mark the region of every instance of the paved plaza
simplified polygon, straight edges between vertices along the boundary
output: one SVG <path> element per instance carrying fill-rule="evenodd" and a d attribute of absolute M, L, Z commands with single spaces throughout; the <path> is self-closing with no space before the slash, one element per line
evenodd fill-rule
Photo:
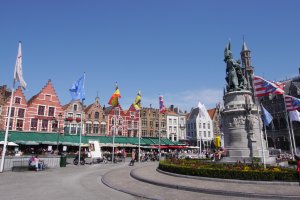
<path fill-rule="evenodd" d="M 184 177 L 178 177 L 156 171 L 158 163 L 156 162 L 137 163 L 132 168 L 127 163 L 109 164 L 100 164 L 80 166 L 75 166 L 70 164 L 63 168 L 48 169 L 44 171 L 37 172 L 33 171 L 16 172 L 6 171 L 0 175 L 0 199 L 21 200 L 27 199 L 34 200 L 54 200 L 67 200 L 102 199 L 109 200 L 120 199 L 125 200 L 148 199 L 166 200 L 170 199 L 174 200 L 178 199 L 191 200 L 195 199 L 212 200 L 221 198 L 234 200 L 243 199 L 300 199 L 300 188 L 297 183 L 287 184 L 279 184 L 269 183 L 263 184 L 243 182 L 225 181 L 221 180 L 217 181 L 213 181 L 209 179 L 195 179 Z"/>

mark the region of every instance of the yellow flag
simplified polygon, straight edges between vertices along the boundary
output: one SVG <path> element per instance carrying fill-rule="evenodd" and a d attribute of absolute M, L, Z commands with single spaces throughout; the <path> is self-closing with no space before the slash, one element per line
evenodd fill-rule
<path fill-rule="evenodd" d="M 139 91 L 136 98 L 134 103 L 133 104 L 136 109 L 136 110 L 140 110 L 141 108 L 141 92 Z"/>

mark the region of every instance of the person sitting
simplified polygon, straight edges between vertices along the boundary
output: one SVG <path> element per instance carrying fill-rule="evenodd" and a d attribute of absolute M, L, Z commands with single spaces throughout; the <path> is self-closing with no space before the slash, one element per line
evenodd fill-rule
<path fill-rule="evenodd" d="M 38 155 L 34 156 L 32 156 L 29 160 L 29 167 L 31 168 L 35 168 L 36 171 L 42 170 L 44 168 L 44 164 L 43 163 L 38 157 Z"/>

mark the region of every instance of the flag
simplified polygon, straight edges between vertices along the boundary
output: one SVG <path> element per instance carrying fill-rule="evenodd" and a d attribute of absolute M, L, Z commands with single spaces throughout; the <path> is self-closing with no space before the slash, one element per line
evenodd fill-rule
<path fill-rule="evenodd" d="M 286 110 L 289 111 L 297 110 L 300 109 L 300 99 L 297 98 L 289 95 L 285 95 Z"/>
<path fill-rule="evenodd" d="M 116 83 L 116 89 L 114 93 L 111 97 L 108 103 L 109 104 L 114 107 L 118 106 L 119 104 L 119 98 L 121 98 L 120 92 L 118 88 L 117 81 Z"/>
<path fill-rule="evenodd" d="M 257 98 L 258 97 L 260 97 L 268 95 L 271 93 L 274 94 L 284 94 L 284 90 L 279 87 L 278 85 L 266 80 L 261 77 L 257 76 L 254 76 L 254 86 Z"/>
<path fill-rule="evenodd" d="M 25 89 L 27 84 L 26 83 L 23 78 L 22 65 L 22 57 L 21 46 L 21 42 L 19 42 L 19 45 L 17 57 L 15 66 L 14 75 L 14 84 L 17 80 L 19 82 L 21 86 Z"/>
<path fill-rule="evenodd" d="M 289 112 L 289 116 L 291 121 L 299 121 L 300 123 L 300 113 L 296 110 L 291 111 Z"/>
<path fill-rule="evenodd" d="M 69 89 L 72 99 L 73 100 L 77 100 L 79 99 L 83 101 L 84 100 L 85 100 L 84 84 L 85 82 L 85 72 L 82 77 L 81 77 L 72 85 L 71 89 Z"/>
<path fill-rule="evenodd" d="M 273 118 L 269 112 L 262 106 L 261 105 L 262 111 L 262 119 L 265 125 L 266 126 L 270 126 L 268 125 L 272 122 Z"/>
<path fill-rule="evenodd" d="M 136 110 L 141 110 L 141 92 L 139 91 L 136 98 L 134 103 L 133 104 Z"/>
<path fill-rule="evenodd" d="M 164 103 L 163 96 L 161 96 L 163 95 L 159 96 L 159 109 L 160 113 L 164 113 L 166 110 Z"/>

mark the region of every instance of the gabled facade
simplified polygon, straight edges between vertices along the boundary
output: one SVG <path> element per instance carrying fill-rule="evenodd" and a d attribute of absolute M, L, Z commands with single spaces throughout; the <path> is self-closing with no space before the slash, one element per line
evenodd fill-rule
<path fill-rule="evenodd" d="M 26 114 L 25 127 L 25 131 L 49 132 L 62 132 L 63 128 L 63 123 L 64 113 L 58 97 L 52 84 L 50 79 L 47 83 L 38 94 L 34 96 L 28 101 L 28 105 Z"/>
<path fill-rule="evenodd" d="M 179 123 L 179 119 L 177 113 L 171 110 L 168 110 L 166 113 L 167 121 L 166 119 L 167 125 L 167 138 L 168 138 L 172 141 L 178 141 L 178 137 Z"/>
<path fill-rule="evenodd" d="M 141 127 L 142 137 L 160 137 L 158 136 L 165 138 L 167 137 L 167 135 L 166 128 L 167 130 L 166 122 L 167 118 L 165 117 L 168 116 L 164 113 L 160 113 L 159 110 L 160 109 L 148 108 L 142 108 L 141 111 Z M 159 133 L 160 131 L 160 135 Z"/>
<path fill-rule="evenodd" d="M 125 121 L 127 126 L 126 128 L 127 132 L 125 136 L 130 137 L 137 137 L 139 136 L 140 122 L 140 115 L 138 110 L 132 105 L 131 105 L 129 109 L 124 113 Z"/>
<path fill-rule="evenodd" d="M 122 109 L 120 105 L 116 106 L 118 107 L 108 107 L 104 109 L 107 119 L 107 131 L 106 135 L 111 136 L 113 135 L 118 136 L 126 136 L 127 132 L 126 128 L 125 117 L 124 111 Z"/>
<path fill-rule="evenodd" d="M 95 102 L 87 107 L 85 110 L 85 117 L 84 121 L 85 127 L 85 134 L 90 135 L 105 135 L 106 133 L 106 117 L 102 107 L 101 108 L 99 97 L 96 97 Z"/>
<path fill-rule="evenodd" d="M 79 100 L 75 100 L 63 106 L 64 114 L 65 118 L 63 119 L 65 120 L 64 125 L 64 133 L 67 134 L 73 135 L 77 135 L 81 133 L 81 119 L 85 119 L 85 115 L 83 111 L 84 111 L 84 107 L 81 101 Z M 83 126 L 83 131 L 84 129 L 84 124 Z"/>
<path fill-rule="evenodd" d="M 14 91 L 12 103 L 11 116 L 9 126 L 9 130 L 20 131 L 28 131 L 29 127 L 29 122 L 27 117 L 26 119 L 27 107 L 27 102 L 25 97 L 20 86 L 19 86 L 15 92 Z M 8 98 L 6 98 L 6 102 L 2 102 L 4 103 L 2 110 L 2 125 L 1 129 L 4 130 L 6 129 L 7 119 L 8 121 L 8 115 L 11 98 L 11 93 L 10 93 Z"/>
<path fill-rule="evenodd" d="M 187 136 L 189 140 L 191 145 L 199 146 L 200 141 L 208 147 L 210 144 L 214 137 L 213 132 L 213 124 L 211 119 L 208 113 L 203 104 L 199 103 L 198 107 L 196 108 L 192 108 L 189 116 L 187 120 Z"/>

